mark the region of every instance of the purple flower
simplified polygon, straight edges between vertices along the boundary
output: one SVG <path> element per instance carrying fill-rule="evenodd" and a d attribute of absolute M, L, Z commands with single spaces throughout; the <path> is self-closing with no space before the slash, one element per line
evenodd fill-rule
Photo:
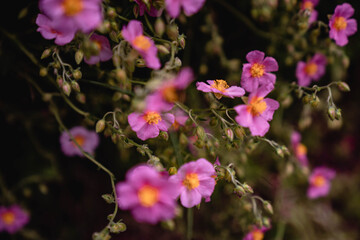
<path fill-rule="evenodd" d="M 139 222 L 145 222 L 153 224 L 163 220 L 167 220 L 173 218 L 175 214 L 176 200 L 175 200 L 178 194 L 178 185 L 168 180 L 168 178 L 162 175 L 152 167 L 145 165 L 140 165 L 129 170 L 126 175 L 126 181 L 118 183 L 116 186 L 117 200 L 119 207 L 124 210 L 131 210 L 133 217 Z"/>
<path fill-rule="evenodd" d="M 146 66 L 153 69 L 159 69 L 161 66 L 160 62 L 157 56 L 157 49 L 153 41 L 153 40 L 148 37 L 143 35 L 143 30 L 142 23 L 139 21 L 135 20 L 131 20 L 128 24 L 128 25 L 123 27 L 122 32 L 122 34 L 125 40 L 129 42 L 134 49 L 137 50 L 140 55 L 144 58 Z"/>
<path fill-rule="evenodd" d="M 348 42 L 348 36 L 354 35 L 356 31 L 357 33 L 357 21 L 354 19 L 348 19 L 354 14 L 354 10 L 351 5 L 347 3 L 343 3 L 343 4 L 337 6 L 334 13 L 331 17 L 329 22 L 330 32 L 330 38 L 335 40 L 336 44 L 340 46 L 345 46 Z"/>
<path fill-rule="evenodd" d="M 308 10 L 310 13 L 309 20 L 309 24 L 317 20 L 318 12 L 313 8 L 318 5 L 319 0 L 303 0 L 301 4 L 301 9 L 304 10 Z"/>
<path fill-rule="evenodd" d="M 209 161 L 203 158 L 201 158 L 196 161 L 190 162 L 185 164 L 180 167 L 176 175 L 172 175 L 169 180 L 179 184 L 181 186 L 179 191 L 181 204 L 185 207 L 190 208 L 196 205 L 200 204 L 202 197 L 209 201 L 212 194 L 214 190 L 216 183 L 214 177 L 216 174 L 214 167 Z"/>
<path fill-rule="evenodd" d="M 53 21 L 49 18 L 46 16 L 42 14 L 38 14 L 36 21 L 36 24 L 39 26 L 37 30 L 44 38 L 49 40 L 51 39 L 55 39 L 55 43 L 58 45 L 64 45 L 72 41 L 77 31 L 76 27 L 75 29 L 70 27 L 72 26 L 59 24 L 59 22 Z"/>
<path fill-rule="evenodd" d="M 42 11 L 49 17 L 59 25 L 67 26 L 71 26 L 71 28 L 79 29 L 84 32 L 88 32 L 93 30 L 101 24 L 103 16 L 102 18 L 101 0 L 40 0 L 39 5 L 40 10 Z"/>
<path fill-rule="evenodd" d="M 307 150 L 306 146 L 300 142 L 301 140 L 301 136 L 299 132 L 295 131 L 291 134 L 291 145 L 296 157 L 302 166 L 306 166 L 308 165 Z"/>
<path fill-rule="evenodd" d="M 12 234 L 19 230 L 25 225 L 29 222 L 29 214 L 20 207 L 21 206 L 15 205 L 14 205 L 7 207 L 1 206 L 0 209 L 0 232 L 2 231 L 6 231 L 11 234 Z"/>
<path fill-rule="evenodd" d="M 76 126 L 69 130 L 69 131 L 73 138 L 82 149 L 86 152 L 93 154 L 99 143 L 99 137 L 96 133 L 95 131 L 91 131 L 81 126 Z M 75 156 L 77 155 L 82 157 L 84 156 L 83 154 L 77 146 L 71 139 L 70 134 L 69 136 L 68 132 L 64 131 L 60 136 L 60 140 L 61 148 L 64 154 L 68 156 Z"/>
<path fill-rule="evenodd" d="M 143 16 L 145 11 L 151 16 L 154 17 L 159 17 L 161 15 L 162 11 L 160 11 L 154 7 L 153 3 L 152 5 L 152 0 L 148 0 L 150 7 L 149 9 L 146 4 L 141 0 L 133 0 L 138 4 L 139 10 L 139 15 L 142 16 Z"/>
<path fill-rule="evenodd" d="M 274 88 L 270 85 L 265 85 L 260 87 L 255 91 L 250 94 L 248 101 L 246 105 L 239 105 L 234 107 L 234 108 L 238 115 L 235 118 L 239 125 L 245 127 L 249 127 L 250 131 L 253 136 L 264 136 L 268 131 L 270 126 L 268 121 L 271 121 L 275 110 L 279 108 L 279 103 L 275 100 L 267 98 L 263 98 Z"/>
<path fill-rule="evenodd" d="M 205 0 L 165 0 L 166 9 L 170 16 L 174 18 L 178 17 L 179 16 L 181 7 L 182 7 L 186 16 L 190 16 L 194 14 L 200 10 L 204 4 L 205 2 Z"/>
<path fill-rule="evenodd" d="M 100 51 L 98 55 L 96 56 L 91 56 L 89 59 L 85 57 L 84 60 L 87 64 L 92 65 L 97 63 L 101 61 L 107 61 L 111 59 L 113 54 L 109 41 L 106 37 L 93 33 L 90 38 L 91 41 L 95 42 L 98 46 Z"/>
<path fill-rule="evenodd" d="M 260 51 L 256 50 L 248 53 L 246 58 L 249 63 L 243 65 L 243 70 L 241 78 L 241 85 L 246 91 L 251 92 L 255 91 L 259 86 L 264 85 L 274 85 L 276 80 L 276 76 L 270 72 L 278 71 L 278 64 L 276 60 L 272 57 L 268 57 L 264 58 L 265 54 Z"/>
<path fill-rule="evenodd" d="M 329 193 L 331 186 L 331 185 L 330 181 L 334 178 L 336 174 L 335 171 L 326 167 L 318 167 L 314 169 L 309 177 L 309 183 L 310 185 L 307 192 L 307 196 L 311 199 L 317 198 L 320 197 L 325 196 Z"/>
<path fill-rule="evenodd" d="M 298 85 L 301 86 L 306 86 L 310 85 L 312 79 L 313 80 L 318 81 L 325 73 L 327 61 L 326 56 L 322 55 L 324 54 L 317 53 L 313 56 L 314 57 L 307 62 L 306 63 L 302 61 L 298 62 L 296 70 L 296 76 L 298 80 Z"/>
<path fill-rule="evenodd" d="M 172 111 L 174 115 L 175 119 L 173 124 L 172 127 L 176 132 L 180 127 L 181 126 L 185 126 L 186 122 L 189 118 L 189 115 L 187 114 L 182 110 L 178 108 L 176 108 L 176 109 Z"/>
<path fill-rule="evenodd" d="M 247 233 L 247 235 L 242 239 L 245 240 L 262 240 L 264 237 L 264 233 L 268 230 L 270 229 L 265 227 L 259 228 L 255 226 L 251 232 Z"/>
<path fill-rule="evenodd" d="M 234 86 L 229 87 L 226 81 L 225 80 L 221 80 L 215 79 L 217 80 L 207 80 L 207 84 L 203 82 L 196 82 L 197 90 L 205 92 L 213 92 L 215 96 L 217 99 L 221 99 L 223 96 L 231 98 L 244 96 L 242 95 L 246 94 L 244 89 L 240 87 Z"/>

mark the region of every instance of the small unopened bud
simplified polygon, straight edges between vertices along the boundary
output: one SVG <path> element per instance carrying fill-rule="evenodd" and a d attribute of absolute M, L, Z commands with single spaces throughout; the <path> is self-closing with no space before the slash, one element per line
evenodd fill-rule
<path fill-rule="evenodd" d="M 231 170 L 225 172 L 225 176 L 224 177 L 226 181 L 231 182 L 232 179 L 235 174 L 235 171 L 233 169 L 229 169 Z"/>
<path fill-rule="evenodd" d="M 98 133 L 102 132 L 105 128 L 105 126 L 106 124 L 104 119 L 99 120 L 96 124 L 96 127 L 95 128 L 97 133 Z"/>
<path fill-rule="evenodd" d="M 339 108 L 337 108 L 335 112 L 335 118 L 336 120 L 340 120 L 342 116 L 341 109 Z"/>
<path fill-rule="evenodd" d="M 80 92 L 80 88 L 79 84 L 75 81 L 71 81 L 71 87 L 74 91 L 79 92 Z"/>
<path fill-rule="evenodd" d="M 174 61 L 174 66 L 177 67 L 181 67 L 182 65 L 182 60 L 181 62 L 180 58 L 176 57 Z"/>
<path fill-rule="evenodd" d="M 109 226 L 109 229 L 111 233 L 118 233 L 126 231 L 127 227 L 126 226 L 123 222 L 116 222 L 118 223 L 114 223 Z"/>
<path fill-rule="evenodd" d="M 197 140 L 194 144 L 195 146 L 199 148 L 203 148 L 205 144 L 204 145 L 204 141 L 200 140 Z"/>
<path fill-rule="evenodd" d="M 118 35 L 116 31 L 115 32 L 114 30 L 110 32 L 109 35 L 110 39 L 115 42 L 118 43 L 119 41 Z"/>
<path fill-rule="evenodd" d="M 109 204 L 114 203 L 115 202 L 114 197 L 110 194 L 103 194 L 101 197 Z"/>
<path fill-rule="evenodd" d="M 74 79 L 77 80 L 81 79 L 82 77 L 82 73 L 79 69 L 75 69 L 77 70 L 74 70 L 73 75 Z"/>
<path fill-rule="evenodd" d="M 172 220 L 168 220 L 161 222 L 162 227 L 166 229 L 171 231 L 175 229 L 175 222 Z"/>
<path fill-rule="evenodd" d="M 166 141 L 168 141 L 169 136 L 167 132 L 163 131 L 161 131 L 159 135 L 160 135 L 160 137 Z"/>
<path fill-rule="evenodd" d="M 75 54 L 75 60 L 77 64 L 80 64 L 83 59 L 84 55 L 84 52 L 81 50 L 77 50 Z"/>
<path fill-rule="evenodd" d="M 240 196 L 245 194 L 246 192 L 244 188 L 242 186 L 238 185 L 234 188 L 234 192 L 239 195 L 240 195 Z"/>
<path fill-rule="evenodd" d="M 41 60 L 42 59 L 49 57 L 51 53 L 51 49 L 47 48 L 49 49 L 45 49 L 42 54 L 41 56 Z"/>
<path fill-rule="evenodd" d="M 107 15 L 111 18 L 115 18 L 115 17 L 117 14 L 115 8 L 111 7 L 108 7 L 107 11 Z"/>
<path fill-rule="evenodd" d="M 119 134 L 115 133 L 114 132 L 111 136 L 111 139 L 114 144 L 118 143 L 118 142 L 120 138 Z"/>
<path fill-rule="evenodd" d="M 329 119 L 333 121 L 335 119 L 336 115 L 336 108 L 334 106 L 330 106 L 327 111 L 328 117 L 331 118 Z"/>
<path fill-rule="evenodd" d="M 42 67 L 39 72 L 39 74 L 41 77 L 45 77 L 48 73 L 48 72 L 47 68 Z"/>
<path fill-rule="evenodd" d="M 58 76 L 56 80 L 57 84 L 60 88 L 62 87 L 64 82 L 62 78 L 63 77 Z"/>
<path fill-rule="evenodd" d="M 350 91 L 350 88 L 348 84 L 344 82 L 340 82 L 336 85 L 338 85 L 338 87 L 341 91 L 348 92 Z"/>
<path fill-rule="evenodd" d="M 281 147 L 277 147 L 276 149 L 276 153 L 282 158 L 284 157 L 284 152 L 282 148 Z"/>
<path fill-rule="evenodd" d="M 237 126 L 236 128 L 235 126 L 235 135 L 238 139 L 243 140 L 245 135 L 245 130 L 241 127 Z"/>
<path fill-rule="evenodd" d="M 313 98 L 309 95 L 305 95 L 302 99 L 302 102 L 305 104 L 311 103 L 310 102 L 312 99 Z"/>
<path fill-rule="evenodd" d="M 86 98 L 85 94 L 81 93 L 78 93 L 76 96 L 77 101 L 83 104 L 87 103 L 86 102 Z"/>
<path fill-rule="evenodd" d="M 138 5 L 134 5 L 133 12 L 133 13 L 136 19 L 138 17 L 139 13 L 139 9 Z"/>
<path fill-rule="evenodd" d="M 186 145 L 188 144 L 188 140 L 187 136 L 183 133 L 181 133 L 179 139 L 180 144 L 185 146 Z"/>
<path fill-rule="evenodd" d="M 231 128 L 230 129 L 229 127 L 225 129 L 225 134 L 227 138 L 231 141 L 233 141 L 234 137 L 234 133 Z"/>
<path fill-rule="evenodd" d="M 163 45 L 156 45 L 157 48 L 160 54 L 167 55 L 170 53 L 169 49 Z"/>
<path fill-rule="evenodd" d="M 169 38 L 170 39 L 174 41 L 176 41 L 179 35 L 179 33 L 178 26 L 174 24 L 171 24 L 170 26 L 169 24 L 166 30 L 167 34 Z"/>
<path fill-rule="evenodd" d="M 267 228 L 271 227 L 271 223 L 269 218 L 265 217 L 262 219 L 263 226 Z"/>
<path fill-rule="evenodd" d="M 204 140 L 206 136 L 206 134 L 204 128 L 200 126 L 197 126 L 196 129 L 196 135 L 197 135 L 199 140 Z"/>
<path fill-rule="evenodd" d="M 141 68 L 146 67 L 146 65 L 144 59 L 137 59 L 136 62 L 136 66 Z"/>
<path fill-rule="evenodd" d="M 254 192 L 251 186 L 250 186 L 246 183 L 243 184 L 243 188 L 244 188 L 246 192 L 250 193 L 254 193 Z"/>
<path fill-rule="evenodd" d="M 177 168 L 175 167 L 170 167 L 168 171 L 169 175 L 175 175 L 177 172 Z"/>
<path fill-rule="evenodd" d="M 182 50 L 183 49 L 185 48 L 186 40 L 185 42 L 185 37 L 182 33 L 179 37 L 178 41 L 180 46 L 181 46 Z"/>
<path fill-rule="evenodd" d="M 264 209 L 268 212 L 268 213 L 273 214 L 273 208 L 269 201 L 264 201 L 263 204 Z"/>
<path fill-rule="evenodd" d="M 160 18 L 157 18 L 155 22 L 154 29 L 155 27 L 155 31 L 160 37 L 164 34 L 166 25 L 165 25 L 164 21 Z"/>
<path fill-rule="evenodd" d="M 320 100 L 318 96 L 317 96 L 313 97 L 313 98 L 310 102 L 311 106 L 315 108 L 318 107 L 319 103 L 320 105 Z"/>
<path fill-rule="evenodd" d="M 65 81 L 64 83 L 63 81 L 62 88 L 62 89 L 65 95 L 69 96 L 71 92 L 71 87 L 69 83 Z"/>

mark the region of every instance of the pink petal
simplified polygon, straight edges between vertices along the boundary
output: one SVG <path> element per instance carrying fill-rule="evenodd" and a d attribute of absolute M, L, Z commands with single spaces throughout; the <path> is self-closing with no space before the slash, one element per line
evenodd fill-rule
<path fill-rule="evenodd" d="M 138 138 L 144 141 L 150 138 L 154 138 L 158 136 L 159 134 L 159 128 L 155 125 L 151 125 L 146 123 L 141 129 L 136 132 Z"/>
<path fill-rule="evenodd" d="M 133 187 L 126 183 L 118 183 L 116 186 L 117 200 L 119 207 L 120 208 L 126 210 L 126 209 L 130 209 L 139 204 L 137 194 Z"/>
<path fill-rule="evenodd" d="M 172 18 L 177 18 L 180 13 L 180 0 L 165 0 L 166 9 L 169 14 Z"/>
<path fill-rule="evenodd" d="M 350 19 L 348 20 L 347 21 L 347 26 L 345 30 L 346 35 L 350 36 L 351 35 L 355 34 L 357 31 L 357 21 L 354 19 Z"/>
<path fill-rule="evenodd" d="M 193 207 L 197 205 L 201 202 L 201 195 L 198 191 L 194 190 L 187 190 L 186 188 L 186 191 L 182 192 L 180 196 L 180 200 L 182 205 L 187 208 L 189 208 Z"/>
<path fill-rule="evenodd" d="M 252 124 L 253 126 L 253 118 L 251 114 L 247 110 L 247 106 L 245 105 L 239 105 L 234 107 L 235 111 L 239 114 L 235 117 L 236 122 L 241 126 L 246 127 L 250 127 Z"/>
<path fill-rule="evenodd" d="M 265 56 L 265 53 L 257 50 L 256 50 L 249 52 L 246 56 L 247 61 L 251 63 L 261 63 L 263 60 Z"/>
<path fill-rule="evenodd" d="M 262 117 L 260 116 L 258 117 L 254 117 L 253 120 L 253 124 L 249 126 L 250 131 L 253 136 L 264 136 L 268 131 L 270 127 L 269 123 Z"/>
<path fill-rule="evenodd" d="M 177 89 L 184 89 L 193 81 L 194 77 L 192 69 L 188 67 L 185 67 L 179 72 L 175 80 L 174 84 Z"/>
<path fill-rule="evenodd" d="M 203 82 L 197 82 L 196 84 L 197 90 L 205 92 L 212 92 L 212 90 L 211 86 Z"/>
<path fill-rule="evenodd" d="M 228 96 L 232 98 L 236 97 L 240 97 L 244 95 L 245 94 L 245 90 L 243 88 L 235 86 L 232 86 L 227 89 L 226 90 L 224 94 L 224 95 Z"/>
<path fill-rule="evenodd" d="M 279 67 L 277 61 L 272 57 L 266 57 L 263 62 L 262 64 L 265 66 L 265 71 L 267 72 L 271 72 L 278 71 Z"/>
<path fill-rule="evenodd" d="M 138 131 L 142 128 L 143 128 L 145 124 L 147 124 L 143 117 L 143 114 L 140 114 L 135 112 L 128 115 L 128 122 L 133 131 L 137 132 Z"/>
<path fill-rule="evenodd" d="M 166 114 L 161 115 L 162 119 L 157 125 L 158 129 L 162 131 L 167 131 L 171 126 L 174 123 L 175 119 L 174 115 L 170 113 L 166 113 Z"/>
<path fill-rule="evenodd" d="M 185 15 L 190 16 L 197 12 L 201 9 L 205 2 L 205 0 L 182 0 L 182 6 L 184 10 Z"/>

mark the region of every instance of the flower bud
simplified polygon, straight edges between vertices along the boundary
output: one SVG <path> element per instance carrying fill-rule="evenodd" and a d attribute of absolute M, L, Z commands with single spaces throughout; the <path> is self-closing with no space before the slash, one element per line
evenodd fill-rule
<path fill-rule="evenodd" d="M 204 140 L 206 136 L 206 134 L 204 128 L 200 126 L 197 126 L 196 129 L 196 135 L 197 135 L 199 140 Z"/>
<path fill-rule="evenodd" d="M 186 145 L 188 144 L 188 140 L 187 136 L 183 133 L 181 133 L 179 138 L 179 142 L 180 144 L 185 146 Z"/>
<path fill-rule="evenodd" d="M 108 7 L 106 14 L 110 17 L 108 18 L 115 18 L 117 14 L 115 8 L 111 7 Z"/>
<path fill-rule="evenodd" d="M 98 133 L 102 132 L 105 128 L 106 123 L 104 119 L 99 120 L 96 124 L 96 127 L 95 128 L 97 133 Z"/>
<path fill-rule="evenodd" d="M 74 79 L 77 80 L 81 79 L 82 77 L 82 73 L 79 69 L 75 69 L 77 70 L 74 70 L 73 75 Z"/>
<path fill-rule="evenodd" d="M 178 26 L 174 24 L 170 24 L 172 25 L 168 25 L 166 29 L 166 32 L 169 38 L 170 39 L 174 41 L 176 41 L 179 35 Z"/>
<path fill-rule="evenodd" d="M 45 77 L 48 73 L 48 72 L 47 68 L 41 67 L 43 68 L 40 68 L 39 74 L 41 77 Z"/>
<path fill-rule="evenodd" d="M 144 59 L 137 59 L 136 62 L 136 66 L 141 68 L 146 67 L 146 65 Z"/>
<path fill-rule="evenodd" d="M 244 188 L 242 186 L 238 185 L 234 188 L 234 193 L 235 193 L 241 196 L 245 194 L 246 194 L 246 192 Z"/>
<path fill-rule="evenodd" d="M 63 81 L 62 88 L 62 89 L 65 95 L 69 96 L 71 92 L 71 87 L 69 83 L 65 81 L 64 83 Z"/>
<path fill-rule="evenodd" d="M 160 37 L 164 34 L 166 25 L 165 25 L 164 21 L 160 18 L 157 18 L 155 22 L 154 29 L 155 27 L 155 31 Z"/>
<path fill-rule="evenodd" d="M 329 107 L 327 111 L 328 117 L 331 118 L 329 119 L 333 121 L 335 119 L 336 115 L 336 108 L 333 106 L 329 106 Z"/>
<path fill-rule="evenodd" d="M 127 76 L 125 70 L 119 68 L 115 70 L 115 76 L 116 80 L 120 82 L 121 83 L 125 83 Z"/>
<path fill-rule="evenodd" d="M 273 208 L 269 201 L 264 201 L 263 204 L 264 209 L 268 212 L 268 213 L 273 214 Z"/>
<path fill-rule="evenodd" d="M 168 141 L 169 136 L 167 132 L 163 131 L 161 131 L 159 135 L 160 135 L 160 137 L 166 141 Z"/>
<path fill-rule="evenodd" d="M 312 100 L 310 102 L 311 106 L 314 108 L 318 107 L 319 103 L 320 105 L 320 100 L 318 96 L 314 96 Z"/>
<path fill-rule="evenodd" d="M 309 102 L 312 100 L 312 96 L 308 95 L 306 95 L 302 98 L 302 102 L 305 104 L 311 103 Z"/>
<path fill-rule="evenodd" d="M 238 139 L 243 140 L 245 135 L 246 135 L 245 132 L 245 131 L 242 127 L 236 126 L 235 129 L 235 135 Z"/>
<path fill-rule="evenodd" d="M 58 86 L 61 88 L 62 87 L 64 82 L 62 78 L 63 77 L 58 76 L 57 77 L 56 81 Z"/>
<path fill-rule="evenodd" d="M 182 60 L 181 62 L 180 58 L 176 57 L 174 61 L 174 66 L 177 67 L 181 67 L 182 65 Z"/>
<path fill-rule="evenodd" d="M 253 188 L 252 190 L 252 186 L 251 188 L 247 183 L 244 183 L 243 185 L 243 189 L 244 188 L 246 192 L 250 193 L 254 193 Z"/>
<path fill-rule="evenodd" d="M 114 203 L 115 202 L 114 197 L 110 194 L 103 194 L 101 197 L 109 204 Z"/>
<path fill-rule="evenodd" d="M 167 55 L 170 53 L 169 49 L 163 45 L 158 45 L 160 44 L 156 45 L 157 48 L 160 54 Z"/>
<path fill-rule="evenodd" d="M 177 172 L 177 168 L 175 167 L 170 167 L 168 171 L 169 173 L 169 175 L 175 175 Z"/>
<path fill-rule="evenodd" d="M 114 223 L 110 224 L 109 229 L 111 233 L 118 233 L 126 231 L 127 227 L 126 227 L 125 223 L 121 222 L 116 222 L 118 223 Z"/>
<path fill-rule="evenodd" d="M 80 92 L 80 88 L 79 84 L 75 81 L 71 81 L 71 87 L 74 91 L 79 92 Z"/>
<path fill-rule="evenodd" d="M 136 19 L 137 18 L 138 18 L 139 13 L 139 9 L 138 5 L 134 5 L 133 12 L 133 13 Z"/>
<path fill-rule="evenodd" d="M 340 90 L 344 92 L 349 92 L 350 90 L 350 88 L 348 84 L 344 82 L 340 82 L 337 84 L 339 89 Z"/>
<path fill-rule="evenodd" d="M 340 107 L 339 109 L 338 107 L 335 112 L 335 118 L 336 120 L 340 120 L 342 116 L 341 111 Z"/>
<path fill-rule="evenodd" d="M 179 44 L 183 50 L 185 47 L 186 41 L 185 40 L 185 36 L 182 34 L 181 34 L 178 39 Z"/>
<path fill-rule="evenodd" d="M 203 148 L 205 144 L 204 145 L 204 141 L 200 140 L 197 140 L 194 144 L 195 146 L 199 148 Z"/>
<path fill-rule="evenodd" d="M 167 221 L 162 221 L 161 223 L 162 227 L 166 229 L 171 231 L 175 229 L 175 222 L 172 220 L 165 220 Z"/>
<path fill-rule="evenodd" d="M 83 59 L 84 55 L 84 52 L 83 51 L 79 49 L 79 50 L 76 51 L 75 56 L 75 60 L 77 64 L 80 64 Z"/>
<path fill-rule="evenodd" d="M 51 49 L 47 48 L 49 49 L 45 49 L 42 54 L 41 56 L 41 60 L 42 59 L 49 57 L 51 53 Z"/>
<path fill-rule="evenodd" d="M 228 139 L 232 142 L 234 138 L 234 133 L 231 128 L 227 127 L 225 130 L 225 134 Z"/>
<path fill-rule="evenodd" d="M 110 32 L 109 35 L 110 39 L 115 42 L 118 43 L 119 41 L 118 35 L 116 31 L 115 32 L 114 30 Z"/>
<path fill-rule="evenodd" d="M 83 104 L 87 103 L 86 102 L 86 98 L 85 94 L 81 93 L 78 93 L 76 96 L 77 101 Z"/>

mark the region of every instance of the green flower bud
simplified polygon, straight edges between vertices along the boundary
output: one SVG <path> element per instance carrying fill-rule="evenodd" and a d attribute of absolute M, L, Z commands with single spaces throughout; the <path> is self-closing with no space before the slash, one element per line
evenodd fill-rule
<path fill-rule="evenodd" d="M 169 175 L 175 175 L 177 172 L 177 168 L 175 167 L 170 167 L 168 171 Z"/>
<path fill-rule="evenodd" d="M 155 22 L 154 29 L 155 27 L 155 31 L 160 37 L 164 34 L 166 26 L 164 22 L 161 18 L 157 18 Z"/>
<path fill-rule="evenodd" d="M 74 70 L 73 75 L 74 79 L 77 80 L 81 79 L 82 77 L 82 73 L 79 69 L 75 69 L 77 70 Z"/>
<path fill-rule="evenodd" d="M 101 197 L 109 204 L 116 202 L 115 201 L 114 197 L 110 194 L 103 194 Z"/>
<path fill-rule="evenodd" d="M 268 213 L 273 214 L 273 208 L 271 204 L 269 203 L 271 202 L 265 201 L 263 203 L 264 210 L 265 209 Z"/>
<path fill-rule="evenodd" d="M 84 55 L 84 52 L 81 50 L 77 50 L 75 54 L 75 60 L 77 64 L 80 64 L 83 59 Z"/>
<path fill-rule="evenodd" d="M 252 190 L 252 186 L 251 188 L 247 183 L 244 183 L 243 185 L 243 189 L 244 188 L 246 192 L 250 193 L 254 193 L 253 188 Z"/>
<path fill-rule="evenodd" d="M 109 226 L 109 229 L 111 233 L 118 233 L 126 231 L 127 227 L 126 226 L 123 222 L 116 222 L 118 223 L 114 223 Z"/>
<path fill-rule="evenodd" d="M 80 88 L 79 84 L 75 81 L 71 81 L 71 87 L 74 91 L 79 92 L 80 92 Z"/>
<path fill-rule="evenodd" d="M 206 136 L 206 134 L 204 128 L 200 126 L 197 126 L 196 129 L 196 135 L 197 135 L 199 140 L 204 140 Z"/>
<path fill-rule="evenodd" d="M 71 87 L 69 83 L 65 81 L 64 83 L 63 81 L 62 88 L 62 89 L 65 95 L 69 96 L 71 92 Z"/>
<path fill-rule="evenodd" d="M 341 109 L 339 108 L 337 108 L 335 112 L 335 118 L 336 120 L 340 120 L 342 116 Z"/>
<path fill-rule="evenodd" d="M 96 127 L 95 128 L 97 133 L 98 133 L 102 132 L 105 128 L 106 123 L 104 119 L 99 120 L 96 124 Z"/>
<path fill-rule="evenodd" d="M 160 135 L 160 137 L 166 141 L 168 141 L 169 136 L 167 132 L 163 131 L 161 131 L 159 135 Z"/>
<path fill-rule="evenodd" d="M 344 82 L 339 82 L 337 85 L 340 90 L 344 92 L 349 92 L 350 90 L 350 88 L 348 84 Z"/>
<path fill-rule="evenodd" d="M 336 108 L 333 106 L 329 106 L 329 107 L 327 111 L 328 117 L 331 118 L 329 119 L 333 121 L 335 119 L 336 115 Z"/>
<path fill-rule="evenodd" d="M 52 50 L 48 48 L 49 49 L 45 49 L 42 54 L 41 56 L 41 60 L 42 59 L 49 57 L 51 54 L 51 52 Z"/>
<path fill-rule="evenodd" d="M 47 68 L 41 67 L 43 68 L 40 68 L 39 74 L 42 78 L 43 77 L 47 76 L 48 72 Z"/>

